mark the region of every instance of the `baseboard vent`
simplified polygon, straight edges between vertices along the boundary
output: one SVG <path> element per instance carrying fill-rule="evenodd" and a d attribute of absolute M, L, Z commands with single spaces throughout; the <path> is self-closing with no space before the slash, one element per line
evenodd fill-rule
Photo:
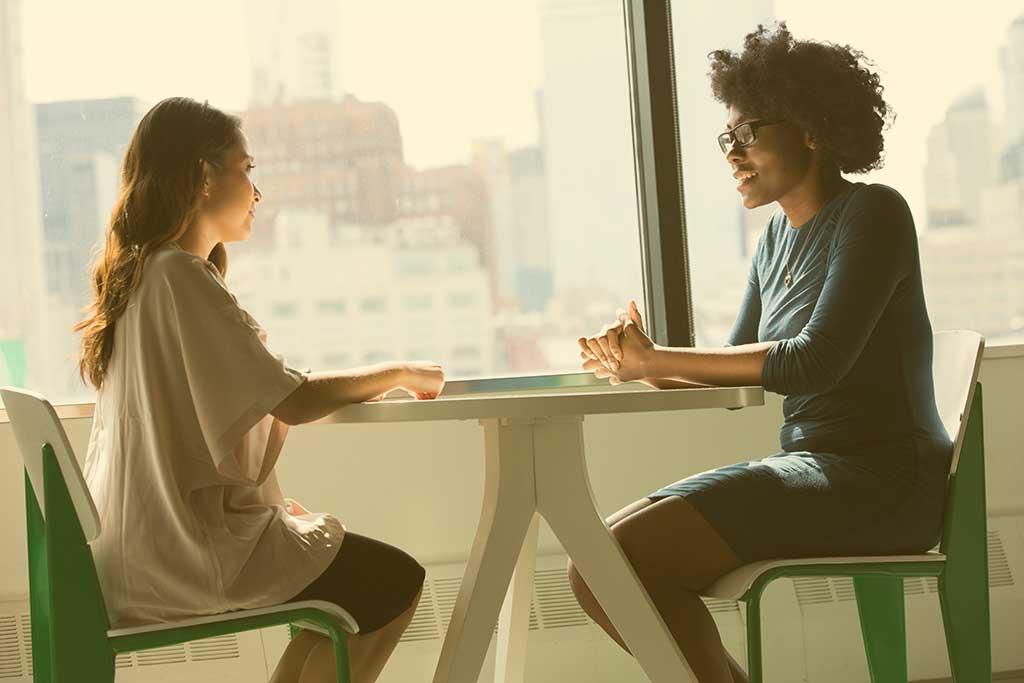
<path fill-rule="evenodd" d="M 544 564 L 557 565 L 549 568 L 537 567 L 534 576 L 534 586 L 529 615 L 529 631 L 585 627 L 594 623 L 578 604 L 569 584 L 563 556 L 545 558 Z M 461 576 L 432 576 L 428 566 L 428 575 L 425 581 L 420 602 L 409 628 L 401 638 L 401 642 L 416 642 L 442 639 L 447 630 L 462 581 Z M 739 608 L 736 601 L 707 598 L 704 602 L 713 614 L 739 614 Z"/>
<path fill-rule="evenodd" d="M 803 606 L 836 602 L 848 602 L 856 599 L 853 581 L 851 577 L 795 577 L 792 581 L 799 605 Z M 990 588 L 1013 587 L 1016 583 L 999 529 L 990 529 L 987 535 Z M 910 597 L 938 593 L 937 579 L 933 577 L 904 577 L 904 594 Z"/>
<path fill-rule="evenodd" d="M 115 657 L 115 669 L 121 669 L 238 658 L 240 654 L 237 634 L 229 634 L 185 644 L 122 654 Z M 0 615 L 0 679 L 33 679 L 31 643 L 31 625 L 29 613 Z"/>
<path fill-rule="evenodd" d="M 24 673 L 24 663 L 20 645 L 21 635 L 19 620 L 16 614 L 0 618 L 0 678 L 14 678 L 21 677 Z"/>
<path fill-rule="evenodd" d="M 152 666 L 239 658 L 240 654 L 237 633 L 224 635 L 177 645 L 121 654 L 115 658 L 115 668 L 147 667 Z"/>

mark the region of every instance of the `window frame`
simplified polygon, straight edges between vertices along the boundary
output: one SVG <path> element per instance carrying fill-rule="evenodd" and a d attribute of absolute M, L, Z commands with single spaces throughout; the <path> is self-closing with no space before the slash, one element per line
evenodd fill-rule
<path fill-rule="evenodd" d="M 648 332 L 656 343 L 674 346 L 693 346 L 694 339 L 689 268 L 686 243 L 680 145 L 677 114 L 670 6 L 669 1 L 622 0 L 631 105 L 631 117 L 642 275 Z M 611 385 L 585 372 L 559 374 L 511 375 L 452 380 L 446 383 L 445 395 L 472 395 L 505 391 L 558 390 Z M 56 403 L 60 417 L 91 417 L 91 403 Z M 0 423 L 6 422 L 6 413 L 0 408 Z"/>
<path fill-rule="evenodd" d="M 694 347 L 695 335 L 683 179 L 683 161 L 680 136 L 670 0 L 622 0 L 628 72 L 641 265 L 648 332 L 657 344 L 678 347 Z M 572 391 L 597 386 L 620 390 L 586 372 L 501 376 L 451 380 L 446 384 L 445 395 L 471 395 L 526 391 Z M 54 404 L 61 418 L 91 418 L 94 403 Z M 997 344 L 986 348 L 986 357 L 1024 357 L 1024 344 Z M 8 422 L 6 412 L 0 408 L 0 423 Z"/>

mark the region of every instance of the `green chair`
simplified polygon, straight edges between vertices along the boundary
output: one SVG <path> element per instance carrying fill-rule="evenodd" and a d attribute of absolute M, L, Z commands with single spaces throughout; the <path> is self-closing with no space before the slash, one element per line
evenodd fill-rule
<path fill-rule="evenodd" d="M 33 669 L 35 683 L 109 683 L 115 680 L 115 655 L 122 653 L 172 645 L 195 640 L 284 624 L 298 625 L 328 635 L 334 643 L 338 683 L 350 683 L 347 635 L 358 633 L 358 624 L 344 609 L 325 601 L 304 601 L 143 626 L 111 629 L 89 543 L 100 534 L 100 520 L 68 439 L 52 406 L 41 395 L 5 386 L 0 392 L 25 464 L 26 511 Z"/>
<path fill-rule="evenodd" d="M 991 681 L 991 651 L 982 408 L 982 387 L 977 381 L 984 344 L 983 336 L 969 331 L 937 332 L 934 337 L 933 377 L 939 414 L 954 444 L 942 540 L 938 552 L 907 556 L 833 557 L 772 560 L 750 563 L 729 573 L 704 590 L 705 596 L 745 602 L 749 677 L 751 683 L 762 683 L 762 664 L 760 598 L 769 582 L 782 577 L 828 576 L 853 578 L 864 643 L 872 683 L 907 683 L 907 669 L 903 577 L 936 577 L 954 683 L 976 683 Z"/>

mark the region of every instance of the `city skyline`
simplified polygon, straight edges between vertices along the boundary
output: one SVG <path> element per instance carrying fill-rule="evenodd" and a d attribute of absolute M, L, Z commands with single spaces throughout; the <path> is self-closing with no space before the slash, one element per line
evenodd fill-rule
<path fill-rule="evenodd" d="M 388 102 L 404 120 L 407 162 L 418 167 L 466 162 L 474 138 L 499 138 L 509 147 L 537 145 L 538 130 L 532 99 L 542 79 L 541 15 L 551 0 L 532 0 L 514 3 L 475 3 L 468 0 L 453 0 L 427 9 L 410 0 L 375 3 L 340 3 L 338 71 L 345 90 L 365 100 Z M 132 95 L 154 103 L 168 94 L 187 94 L 228 109 L 244 109 L 250 92 L 243 0 L 231 0 L 207 6 L 200 0 L 184 0 L 173 8 L 157 5 L 120 6 L 120 0 L 97 0 L 86 7 L 63 0 L 34 0 L 25 7 L 29 99 L 35 102 Z M 925 164 L 927 129 L 939 122 L 948 102 L 979 84 L 984 87 L 995 110 L 1004 111 L 997 50 L 1005 40 L 1005 29 L 1020 11 L 1019 3 L 1004 0 L 988 3 L 984 14 L 954 4 L 937 7 L 920 0 L 893 5 L 882 0 L 865 0 L 855 6 L 834 6 L 824 13 L 814 0 L 774 0 L 774 17 L 786 21 L 798 37 L 851 43 L 876 62 L 898 119 L 887 135 L 887 166 L 871 175 L 880 182 L 898 183 L 916 215 L 924 216 L 924 186 L 918 170 Z M 159 35 L 116 34 L 126 47 L 90 42 L 89 37 L 117 24 L 150 25 L 157 22 L 164 28 Z M 174 54 L 174 61 L 124 63 L 116 82 L 108 78 L 103 64 L 124 62 L 117 56 L 135 51 Z M 470 83 L 479 96 L 457 111 L 443 105 L 458 98 L 460 83 Z M 202 50 L 180 50 L 177 35 L 192 34 L 190 45 L 221 45 L 214 61 Z M 931 44 L 969 44 L 974 49 L 928 50 L 920 48 L 922 35 L 931 37 Z M 722 46 L 739 47 L 744 33 L 756 27 L 744 22 Z M 878 30 L 878 17 L 888 17 L 884 26 L 915 26 L 914 44 L 903 30 Z M 49 59 L 59 43 L 59 54 L 76 54 L 74 63 Z M 201 24 L 189 19 L 191 7 L 205 20 Z M 702 78 L 698 90 L 710 97 L 707 80 Z M 597 0 L 619 8 L 620 0 Z M 153 67 L 162 65 L 159 78 L 154 78 Z M 922 73 L 929 87 L 919 88 Z"/>
<path fill-rule="evenodd" d="M 430 232 L 439 221 L 456 230 L 452 254 L 471 244 L 485 277 L 493 347 L 479 352 L 479 373 L 566 371 L 578 362 L 573 351 L 576 335 L 600 326 L 628 297 L 642 298 L 629 120 L 625 44 L 617 41 L 621 23 L 616 0 L 544 0 L 535 6 L 536 55 L 524 56 L 517 78 L 496 100 L 500 108 L 510 97 L 520 98 L 515 110 L 487 120 L 487 79 L 439 71 L 431 81 L 436 95 L 423 107 L 413 106 L 422 83 L 392 100 L 371 98 L 359 89 L 360 78 L 337 67 L 352 62 L 331 45 L 331 31 L 310 38 L 299 29 L 283 31 L 277 44 L 313 46 L 275 73 L 254 60 L 250 77 L 229 79 L 226 91 L 250 99 L 234 110 L 246 119 L 260 170 L 270 189 L 252 242 L 234 247 L 240 259 L 285 256 L 274 234 L 276 215 L 292 225 L 319 225 L 309 210 L 321 211 L 330 232 L 340 228 L 369 236 L 376 226 Z M 713 2 L 705 0 L 678 7 L 674 16 L 688 224 L 698 345 L 720 345 L 730 328 L 749 267 L 750 249 L 772 208 L 743 212 L 727 167 L 713 143 L 722 108 L 705 89 L 706 51 L 723 46 L 739 49 L 743 34 L 735 27 L 771 21 L 777 8 L 797 2 L 754 0 L 732 14 L 733 25 L 714 21 Z M 85 128 L 103 122 L 102 108 L 117 100 L 89 99 L 35 104 L 44 190 L 49 193 L 38 211 L 45 216 L 51 317 L 56 315 L 48 357 L 68 358 L 74 349 L 68 328 L 79 302 L 69 302 L 69 283 L 85 280 L 84 263 L 72 263 L 55 273 L 56 252 L 85 254 L 90 229 L 102 230 L 111 189 L 95 181 L 120 163 L 118 148 Z M 922 253 L 948 272 L 932 272 L 939 302 L 953 299 L 945 293 L 971 264 L 954 259 L 965 254 L 1007 254 L 988 273 L 975 273 L 976 280 L 1005 278 L 1017 265 L 1015 250 L 993 251 L 987 243 L 958 244 L 923 240 Z M 914 208 L 913 186 L 925 184 L 926 162 L 907 170 L 913 158 L 897 154 L 910 138 L 902 134 L 888 136 L 889 166 L 868 180 L 895 185 L 912 203 L 921 230 L 927 224 L 924 204 Z M 296 302 L 267 305 L 273 290 L 238 280 L 239 291 L 262 292 L 251 304 L 268 328 L 293 326 Z M 1018 330 L 1024 314 L 1013 300 L 1006 309 L 971 310 L 988 331 Z M 427 147 L 415 141 L 443 111 L 455 121 L 473 118 L 454 144 L 442 126 Z M 928 115 L 940 123 L 908 129 L 927 142 L 930 130 L 947 119 L 958 94 Z M 287 74 L 312 58 L 318 77 L 304 85 Z M 952 187 L 977 207 L 984 190 L 954 179 Z M 431 148 L 445 151 L 436 164 L 415 164 L 413 156 Z M 1005 43 L 1009 24 L 998 28 L 1002 41 L 975 51 L 993 57 Z M 985 87 L 981 78 L 944 89 L 951 94 Z M 242 81 L 260 83 L 272 97 L 251 97 Z M 68 232 L 71 225 L 80 242 L 63 246 L 53 238 Z M 74 389 L 74 374 L 66 370 L 53 386 Z M 131 93 L 139 116 L 148 106 L 143 92 Z M 531 124 L 516 123 L 516 135 L 506 123 L 527 111 Z M 411 74 L 441 64 L 424 56 Z M 959 319 L 940 307 L 937 319 L 955 324 Z M 461 47 L 476 45 L 480 36 L 469 30 Z M 539 83 L 524 78 L 539 59 Z M 893 87 L 899 98 L 908 74 L 900 74 Z M 342 4 L 344 31 L 351 33 L 351 16 Z M 322 350 L 297 357 L 341 358 Z M 999 214 L 1014 210 L 1003 192 Z M 462 6 L 471 19 L 494 19 Z M 80 215 L 61 216 L 65 206 L 75 206 Z M 396 64 L 413 53 L 408 48 L 396 57 Z M 205 80 L 184 81 L 202 90 Z M 477 61 L 494 64 L 493 52 Z M 911 108 L 911 124 L 923 114 Z M 802 38 L 797 20 L 789 26 Z"/>

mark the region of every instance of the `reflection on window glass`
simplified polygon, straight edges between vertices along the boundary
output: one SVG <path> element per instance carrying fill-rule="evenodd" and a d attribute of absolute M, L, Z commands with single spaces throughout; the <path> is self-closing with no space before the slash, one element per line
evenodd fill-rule
<path fill-rule="evenodd" d="M 0 206 L 13 206 L 0 227 L 3 313 L 0 325 L 0 381 L 27 384 L 60 401 L 92 396 L 76 377 L 77 338 L 69 332 L 87 298 L 87 268 L 119 189 L 119 167 L 134 126 L 149 108 L 164 97 L 186 95 L 241 116 L 263 195 L 250 241 L 229 245 L 228 286 L 268 332 L 270 346 L 287 358 L 321 359 L 342 351 L 354 362 L 401 358 L 404 349 L 426 337 L 450 375 L 540 374 L 580 370 L 575 338 L 600 328 L 629 297 L 643 297 L 622 0 L 527 0 L 511 3 L 319 0 L 240 0 L 157 3 L 99 0 L 78 4 L 55 0 L 6 0 L 0 16 L 0 43 L 20 46 L 3 65 L 0 98 L 12 108 L 2 143 L 15 154 L 0 161 L 18 181 L 0 186 Z M 434 294 L 429 326 L 413 305 L 427 288 Z M 456 343 L 480 349 L 473 363 L 454 365 Z M 217 45 L 217 60 L 205 50 L 181 50 L 181 35 L 192 45 Z M 451 339 L 447 319 L 457 312 L 460 339 Z M 76 55 L 73 69 L 55 55 Z M 343 335 L 345 350 L 330 346 Z"/>
<path fill-rule="evenodd" d="M 434 301 L 434 296 L 432 292 L 415 292 L 407 295 L 404 300 L 403 304 L 406 310 L 412 312 L 429 312 L 433 305 Z"/>
<path fill-rule="evenodd" d="M 360 311 L 364 313 L 382 313 L 386 311 L 387 305 L 386 298 L 373 296 L 375 297 L 364 298 L 360 303 Z"/>
<path fill-rule="evenodd" d="M 340 315 L 346 313 L 346 302 L 342 299 L 335 299 L 333 300 L 325 300 L 318 302 L 318 309 L 321 314 L 329 314 Z"/>
<path fill-rule="evenodd" d="M 933 4 L 922 14 L 914 3 L 895 3 L 876 0 L 829 5 L 827 12 L 813 0 L 739 0 L 724 15 L 713 0 L 697 0 L 672 4 L 684 164 L 685 192 L 697 344 L 719 345 L 725 342 L 737 312 L 757 240 L 777 204 L 750 211 L 742 208 L 729 167 L 715 140 L 728 118 L 723 107 L 710 96 L 707 53 L 720 47 L 740 51 L 744 35 L 775 20 L 785 20 L 795 37 L 853 45 L 873 61 L 881 77 L 885 98 L 896 112 L 895 124 L 885 132 L 885 165 L 879 170 L 849 180 L 882 183 L 897 189 L 909 202 L 917 227 L 927 305 L 934 330 L 968 328 L 984 333 L 989 344 L 1024 342 L 1024 10 L 1019 3 L 1002 0 L 985 3 L 985 12 L 968 3 Z M 928 39 L 909 49 L 907 27 Z"/>
<path fill-rule="evenodd" d="M 291 302 L 284 303 L 275 303 L 270 306 L 271 313 L 274 317 L 283 319 L 296 317 L 298 309 L 298 304 Z"/>

